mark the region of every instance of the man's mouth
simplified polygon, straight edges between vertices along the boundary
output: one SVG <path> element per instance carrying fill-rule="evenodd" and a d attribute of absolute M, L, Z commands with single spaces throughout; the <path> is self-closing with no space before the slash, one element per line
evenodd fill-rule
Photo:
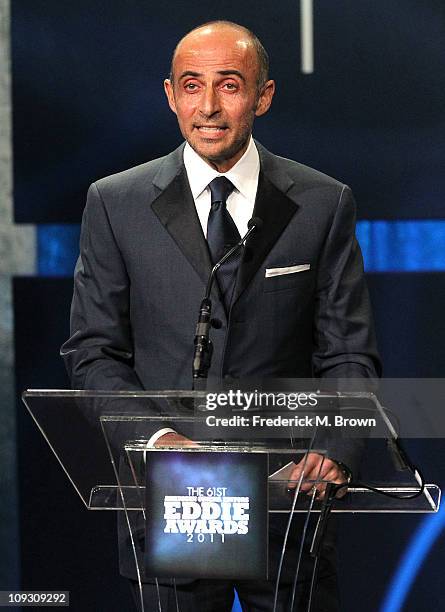
<path fill-rule="evenodd" d="M 201 132 L 210 134 L 215 133 L 222 132 L 220 131 L 224 131 L 228 128 L 225 126 L 201 126 L 197 125 L 196 128 Z"/>

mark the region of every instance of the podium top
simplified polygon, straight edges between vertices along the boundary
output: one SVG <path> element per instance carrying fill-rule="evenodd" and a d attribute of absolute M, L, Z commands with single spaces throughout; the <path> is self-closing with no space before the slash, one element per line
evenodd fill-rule
<path fill-rule="evenodd" d="M 338 435 L 329 424 L 329 419 L 353 412 L 356 419 L 359 410 L 376 420 L 383 439 L 393 439 L 396 435 L 394 427 L 373 393 L 367 392 L 356 393 L 340 392 L 316 394 L 317 405 L 298 406 L 298 410 L 277 406 L 254 410 L 242 410 L 231 407 L 207 405 L 209 393 L 201 391 L 158 391 L 150 392 L 31 389 L 23 392 L 23 400 L 31 415 L 86 507 L 90 509 L 122 509 L 122 490 L 129 496 L 136 490 L 139 501 L 141 483 L 130 468 L 133 460 L 139 467 L 143 465 L 148 442 L 154 431 L 169 427 L 198 442 L 198 452 L 225 453 L 268 453 L 272 465 L 281 456 L 282 465 L 290 461 L 298 462 L 307 450 L 324 454 L 328 437 Z M 348 503 L 343 502 L 338 511 L 398 512 L 426 512 L 437 511 L 440 499 L 440 490 L 431 484 L 422 497 L 410 503 L 406 500 L 396 502 L 362 490 L 353 490 L 348 496 Z M 392 477 L 373 483 L 383 489 L 411 493 L 419 486 L 407 472 L 395 472 L 389 456 L 386 461 L 392 472 Z M 276 479 L 269 486 L 270 498 L 276 498 L 277 486 L 282 493 L 288 481 Z M 355 438 L 368 437 L 370 427 L 363 427 Z M 313 392 L 300 392 L 300 399 L 306 402 Z M 287 511 L 284 507 L 270 504 L 271 511 Z M 309 418 L 319 418 L 318 424 L 308 426 Z M 127 466 L 127 476 L 122 480 L 122 466 Z M 246 435 L 255 430 L 254 423 L 261 435 Z M 298 425 L 296 419 L 307 420 Z M 383 454 L 378 463 L 384 463 Z M 343 430 L 340 436 L 347 437 Z M 228 423 L 233 418 L 233 426 Z"/>

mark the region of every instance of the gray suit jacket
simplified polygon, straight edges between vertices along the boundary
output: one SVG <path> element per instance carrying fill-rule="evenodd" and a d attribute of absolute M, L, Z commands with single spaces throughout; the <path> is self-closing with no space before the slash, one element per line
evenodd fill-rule
<path fill-rule="evenodd" d="M 212 264 L 185 172 L 182 145 L 171 154 L 101 180 L 91 185 L 83 218 L 79 259 L 76 267 L 70 337 L 61 349 L 74 388 L 104 390 L 190 389 L 194 334 L 197 315 Z M 210 375 L 217 379 L 342 377 L 371 378 L 379 374 L 379 364 L 360 250 L 354 235 L 355 207 L 350 188 L 329 177 L 295 162 L 272 155 L 257 142 L 260 158 L 260 174 L 254 214 L 263 220 L 262 230 L 253 235 L 244 253 L 230 312 L 226 313 L 215 286 L 212 294 L 214 326 L 211 333 L 214 352 Z M 329 449 L 332 457 L 355 467 L 356 447 L 344 442 Z M 298 273 L 266 277 L 265 269 L 307 264 L 311 267 Z"/>

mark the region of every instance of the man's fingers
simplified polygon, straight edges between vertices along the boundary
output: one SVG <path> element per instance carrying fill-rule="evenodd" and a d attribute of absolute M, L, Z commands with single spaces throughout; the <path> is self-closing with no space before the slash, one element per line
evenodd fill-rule
<path fill-rule="evenodd" d="M 181 447 L 179 448 L 188 447 L 198 447 L 199 445 L 195 442 L 177 433 L 170 432 L 161 436 L 155 443 L 154 447 Z"/>
<path fill-rule="evenodd" d="M 315 481 L 326 481 L 338 484 L 345 482 L 346 478 L 342 470 L 336 462 L 330 459 L 316 453 L 308 453 L 306 460 L 302 459 L 292 472 L 290 478 L 288 485 L 289 489 L 294 489 L 297 485 L 304 469 L 304 477 L 301 484 L 300 491 L 310 494 L 314 486 L 317 490 L 317 499 L 324 499 L 326 487 L 326 482 L 320 482 L 314 485 Z M 341 497 L 346 493 L 347 489 L 346 487 L 340 490 L 337 496 Z"/>
<path fill-rule="evenodd" d="M 337 466 L 335 466 L 325 475 L 323 479 L 327 481 L 337 483 L 337 484 L 345 482 L 346 480 L 345 476 L 342 470 Z"/>
<path fill-rule="evenodd" d="M 309 453 L 306 459 L 303 458 L 292 472 L 290 477 L 289 488 L 294 488 L 297 484 L 303 470 L 304 470 L 304 480 L 312 480 L 323 479 L 332 467 L 336 464 L 331 460 L 326 458 L 322 455 L 315 453 Z M 312 486 L 305 483 L 302 486 L 302 490 L 308 490 Z"/>
<path fill-rule="evenodd" d="M 302 490 L 307 490 L 312 486 L 305 483 L 305 480 L 315 480 L 320 471 L 320 466 L 319 461 L 315 460 L 309 456 L 307 461 L 302 460 L 296 467 L 293 471 L 290 476 L 289 483 L 289 488 L 295 488 L 300 480 L 302 473 L 304 469 L 304 478 L 301 486 Z"/>

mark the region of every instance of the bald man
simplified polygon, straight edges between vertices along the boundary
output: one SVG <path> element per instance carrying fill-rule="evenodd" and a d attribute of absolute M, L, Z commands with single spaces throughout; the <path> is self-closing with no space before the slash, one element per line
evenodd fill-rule
<path fill-rule="evenodd" d="M 169 155 L 92 184 L 83 218 L 80 257 L 76 268 L 70 339 L 61 348 L 74 388 L 122 390 L 190 389 L 195 321 L 211 268 L 221 253 L 221 235 L 226 246 L 245 234 L 250 217 L 262 219 L 262 230 L 254 234 L 237 266 L 227 269 L 213 291 L 212 339 L 214 350 L 209 376 L 215 380 L 253 378 L 366 378 L 378 376 L 379 366 L 360 251 L 354 235 L 355 205 L 348 186 L 295 162 L 272 155 L 252 138 L 253 120 L 269 111 L 275 90 L 275 81 L 268 79 L 268 56 L 257 37 L 244 27 L 228 22 L 212 22 L 194 29 L 179 42 L 173 55 L 170 78 L 163 83 L 169 106 L 176 115 L 185 142 Z M 176 595 L 181 612 L 230 611 L 235 585 L 244 609 L 253 612 L 273 609 L 274 583 L 283 537 L 282 526 L 273 522 L 270 537 L 270 582 L 255 582 L 200 580 L 181 581 L 175 594 L 169 581 L 160 585 L 163 611 L 176 611 Z M 315 453 L 309 454 L 305 475 L 343 483 L 357 468 L 361 445 L 332 442 L 326 459 Z M 333 545 L 328 533 L 313 610 L 335 612 L 338 608 Z M 291 543 L 278 598 L 277 612 L 289 610 L 291 585 L 297 556 L 297 542 Z M 157 446 L 194 444 L 182 431 L 153 428 L 149 443 Z M 311 560 L 305 554 L 297 596 L 298 610 L 306 609 Z M 157 591 L 149 577 L 144 581 L 145 610 L 157 610 Z M 121 574 L 135 580 L 134 563 L 125 547 L 121 547 Z M 138 552 L 141 563 L 144 543 L 141 529 Z M 301 463 L 291 477 L 300 476 Z"/>

